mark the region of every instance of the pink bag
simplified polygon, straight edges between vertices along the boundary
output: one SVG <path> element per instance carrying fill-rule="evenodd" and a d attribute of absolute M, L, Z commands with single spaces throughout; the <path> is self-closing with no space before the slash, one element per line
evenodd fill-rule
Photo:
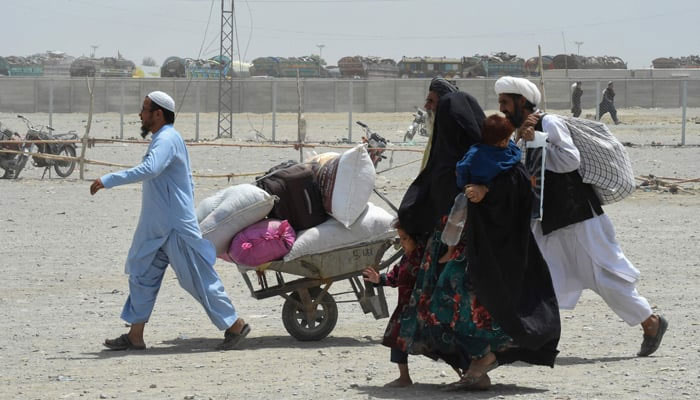
<path fill-rule="evenodd" d="M 257 266 L 267 262 L 279 259 L 288 253 L 292 247 L 296 238 L 295 232 L 287 220 L 266 219 L 249 226 L 235 235 L 226 254 L 221 258 L 225 259 L 228 257 L 234 263 L 245 266 Z"/>

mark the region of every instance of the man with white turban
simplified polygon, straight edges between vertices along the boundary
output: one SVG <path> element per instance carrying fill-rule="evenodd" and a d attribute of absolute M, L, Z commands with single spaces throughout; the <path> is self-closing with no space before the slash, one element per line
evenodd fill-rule
<path fill-rule="evenodd" d="M 641 324 L 644 332 L 644 338 L 638 356 L 648 356 L 658 349 L 669 322 L 661 316 L 654 314 L 647 300 L 638 293 L 635 286 L 640 273 L 625 256 L 616 240 L 613 226 L 609 218 L 604 214 L 600 201 L 590 185 L 584 183 L 578 172 L 580 156 L 565 122 L 556 115 L 538 113 L 536 107 L 541 98 L 538 87 L 527 79 L 511 77 L 501 77 L 495 84 L 500 109 L 517 129 L 517 137 L 526 140 L 533 140 L 535 129 L 548 134 L 543 199 L 543 217 L 541 221 L 534 221 L 532 228 L 536 241 L 549 267 L 560 308 L 573 309 L 584 289 L 590 289 L 600 295 L 614 312 L 631 326 Z"/>
<path fill-rule="evenodd" d="M 216 259 L 216 252 L 212 243 L 202 237 L 194 210 L 194 188 L 188 153 L 183 139 L 173 126 L 175 115 L 175 104 L 173 99 L 164 92 L 156 91 L 146 95 L 139 115 L 142 122 L 142 138 L 152 132 L 152 138 L 142 162 L 133 168 L 105 175 L 93 182 L 90 189 L 92 196 L 101 189 L 142 181 L 142 210 L 125 266 L 125 271 L 129 276 L 129 294 L 120 317 L 131 325 L 129 332 L 114 339 L 106 339 L 103 345 L 113 350 L 142 350 L 146 348 L 143 336 L 144 328 L 150 317 L 167 265 L 172 267 L 181 286 L 191 294 L 204 308 L 210 319 L 224 334 L 224 341 L 218 348 L 225 350 L 234 348 L 250 331 L 250 327 L 237 314 L 213 265 Z"/>

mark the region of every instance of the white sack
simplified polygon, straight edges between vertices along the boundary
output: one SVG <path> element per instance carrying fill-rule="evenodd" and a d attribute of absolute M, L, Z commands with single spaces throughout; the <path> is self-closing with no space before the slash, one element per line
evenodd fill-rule
<path fill-rule="evenodd" d="M 200 202 L 196 210 L 196 214 L 199 222 L 203 237 L 211 241 L 216 248 L 217 255 L 221 255 L 227 251 L 231 241 L 235 234 L 247 227 L 263 219 L 268 215 L 278 197 L 272 196 L 263 190 L 251 184 L 239 184 L 220 191 Z"/>
<path fill-rule="evenodd" d="M 366 203 L 366 207 L 354 224 L 347 227 L 335 219 L 331 218 L 317 226 L 298 232 L 296 240 L 290 252 L 284 257 L 284 261 L 289 261 L 305 255 L 321 253 L 357 244 L 371 242 L 396 236 L 396 230 L 390 226 L 395 217 L 383 209 L 370 203 Z"/>

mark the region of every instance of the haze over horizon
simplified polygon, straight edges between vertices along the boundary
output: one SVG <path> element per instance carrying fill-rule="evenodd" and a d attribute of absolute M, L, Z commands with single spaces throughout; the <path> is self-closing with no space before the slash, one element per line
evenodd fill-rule
<path fill-rule="evenodd" d="M 537 46 L 541 44 L 543 56 L 570 53 L 592 56 L 619 56 L 633 69 L 649 68 L 653 59 L 659 57 L 681 57 L 700 53 L 696 39 L 700 34 L 700 26 L 696 21 L 700 13 L 700 3 L 683 0 L 660 3 L 648 0 L 566 2 L 549 0 L 533 3 L 506 0 L 496 3 L 481 2 L 477 4 L 456 0 L 438 0 L 430 2 L 415 0 L 249 0 L 235 2 L 237 43 L 234 36 L 234 53 L 245 62 L 261 56 L 301 56 L 320 53 L 329 65 L 335 65 L 340 58 L 353 55 L 376 56 L 398 60 L 403 56 L 460 57 L 504 51 L 527 59 L 537 55 Z M 0 26 L 1 37 L 0 56 L 26 56 L 51 50 L 64 52 L 73 56 L 90 55 L 95 44 L 97 57 L 116 56 L 118 52 L 139 65 L 145 56 L 154 58 L 159 65 L 169 56 L 208 58 L 219 54 L 219 34 L 221 19 L 221 0 L 152 0 L 147 2 L 128 0 L 117 2 L 78 0 L 24 0 L 20 2 L 2 1 L 3 22 Z"/>

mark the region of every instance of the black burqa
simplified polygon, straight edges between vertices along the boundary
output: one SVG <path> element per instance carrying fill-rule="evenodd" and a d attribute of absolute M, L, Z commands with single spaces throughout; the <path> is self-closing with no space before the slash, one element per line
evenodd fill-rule
<path fill-rule="evenodd" d="M 479 300 L 518 347 L 497 353 L 499 363 L 504 364 L 519 360 L 534 364 L 554 366 L 561 327 L 558 306 L 548 267 L 539 250 L 530 229 L 530 218 L 532 199 L 531 183 L 522 164 L 500 174 L 491 182 L 488 193 L 480 203 L 469 203 L 465 238 L 468 264 L 467 270 L 470 284 Z"/>
<path fill-rule="evenodd" d="M 485 118 L 485 114 L 475 98 L 466 92 L 448 92 L 440 97 L 438 102 L 429 157 L 425 167 L 409 187 L 401 202 L 398 213 L 402 228 L 411 234 L 420 235 L 432 232 L 442 216 L 448 214 L 455 197 L 460 191 L 456 183 L 456 164 L 473 144 L 481 141 L 481 127 Z"/>

